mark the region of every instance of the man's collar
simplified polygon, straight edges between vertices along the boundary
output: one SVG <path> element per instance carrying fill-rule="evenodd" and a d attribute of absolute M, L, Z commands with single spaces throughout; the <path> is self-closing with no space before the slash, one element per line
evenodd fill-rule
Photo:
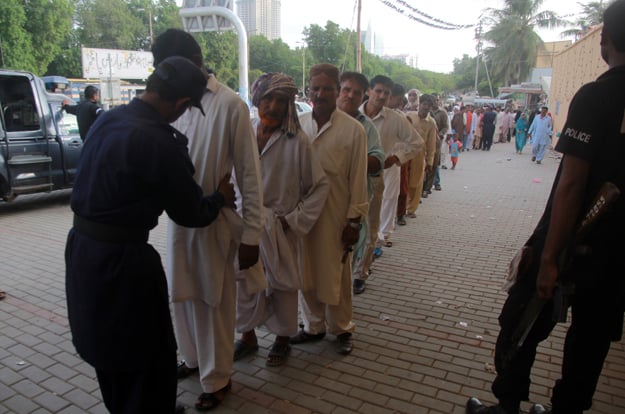
<path fill-rule="evenodd" d="M 208 78 L 207 83 L 206 89 L 215 94 L 219 87 L 219 83 L 216 78 L 213 74 L 209 74 Z"/>

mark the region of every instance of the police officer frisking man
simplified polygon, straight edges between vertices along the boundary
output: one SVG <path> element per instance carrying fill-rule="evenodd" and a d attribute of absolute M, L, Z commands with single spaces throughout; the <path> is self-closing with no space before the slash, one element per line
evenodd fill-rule
<path fill-rule="evenodd" d="M 610 68 L 595 81 L 583 86 L 572 100 L 562 135 L 555 149 L 564 154 L 544 214 L 526 245 L 535 252 L 535 261 L 511 289 L 499 318 L 501 328 L 495 350 L 496 377 L 491 388 L 499 403 L 489 408 L 473 397 L 466 403 L 466 414 L 518 414 L 520 402 L 529 400 L 530 374 L 538 343 L 547 338 L 555 324 L 552 318 L 554 291 L 557 283 L 567 280 L 575 287 L 570 297 L 572 319 L 565 339 L 561 375 L 553 388 L 550 410 L 537 403 L 530 409 L 530 413 L 579 414 L 591 407 L 594 393 L 611 341 L 621 340 L 625 302 L 625 263 L 622 259 L 625 249 L 625 165 L 621 159 L 625 149 L 625 33 L 625 0 L 615 0 L 603 14 L 604 25 L 601 34 L 601 55 Z M 621 195 L 578 243 L 570 244 L 579 235 L 577 228 L 602 187 L 609 182 L 615 184 Z M 546 301 L 535 322 L 521 346 L 509 357 L 510 340 L 531 297 L 537 297 Z M 565 251 L 572 264 L 564 273 L 557 263 Z"/>
<path fill-rule="evenodd" d="M 193 177 L 194 169 L 188 154 L 186 137 L 169 125 L 187 110 L 199 110 L 204 114 L 200 102 L 206 86 L 206 76 L 191 61 L 181 57 L 171 57 L 163 61 L 148 79 L 145 93 L 127 104 L 100 115 L 90 130 L 89 138 L 83 149 L 71 198 L 71 207 L 74 213 L 74 226 L 69 232 L 65 254 L 67 307 L 73 342 L 80 356 L 95 368 L 105 406 L 112 413 L 179 413 L 185 408 L 176 405 L 177 381 L 176 343 L 169 311 L 166 279 L 159 254 L 148 242 L 149 231 L 157 225 L 158 218 L 164 211 L 178 224 L 191 227 L 207 226 L 216 218 L 222 208 L 234 208 L 235 194 L 227 174 L 212 195 L 205 196 Z"/>

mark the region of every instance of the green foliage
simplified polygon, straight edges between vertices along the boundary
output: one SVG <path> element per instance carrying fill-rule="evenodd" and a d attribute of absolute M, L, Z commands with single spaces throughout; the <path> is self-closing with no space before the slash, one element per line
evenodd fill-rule
<path fill-rule="evenodd" d="M 544 0 L 504 0 L 505 7 L 501 9 L 489 9 L 489 21 L 492 26 L 490 30 L 485 33 L 485 39 L 494 45 L 484 50 L 492 69 L 491 73 L 494 83 L 501 83 L 508 85 L 524 81 L 535 63 L 536 49 L 542 42 L 534 28 L 549 28 L 566 25 L 566 21 L 560 18 L 553 11 L 539 11 Z"/>
<path fill-rule="evenodd" d="M 49 64 L 60 51 L 60 42 L 70 33 L 73 4 L 73 0 L 1 0 L 0 5 L 0 37 L 2 57 L 2 67 L 27 70 L 39 74 L 44 73 Z"/>
<path fill-rule="evenodd" d="M 70 77 L 82 77 L 81 47 L 135 50 L 149 50 L 152 39 L 171 27 L 181 28 L 182 24 L 176 0 L 0 0 L 0 45 L 5 67 L 30 70 L 38 74 L 55 74 Z M 311 25 L 304 29 L 305 43 L 293 50 L 281 40 L 270 41 L 262 36 L 249 36 L 249 83 L 265 72 L 280 71 L 292 76 L 299 87 L 307 81 L 309 68 L 316 63 L 331 63 L 343 70 L 356 70 L 356 52 L 358 39 L 355 32 L 328 21 L 325 26 Z M 379 74 L 387 75 L 408 89 L 416 88 L 423 92 L 444 92 L 457 89 L 458 84 L 465 88 L 475 69 L 463 66 L 452 74 L 443 74 L 410 68 L 401 61 L 387 60 L 362 50 L 362 73 L 369 78 Z M 238 41 L 235 31 L 194 33 L 203 51 L 206 65 L 215 71 L 221 82 L 236 90 L 239 82 Z"/>

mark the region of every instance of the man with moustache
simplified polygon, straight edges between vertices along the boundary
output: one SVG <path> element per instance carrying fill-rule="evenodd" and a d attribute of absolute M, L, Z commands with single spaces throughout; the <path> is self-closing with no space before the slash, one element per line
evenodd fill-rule
<path fill-rule="evenodd" d="M 358 242 L 354 247 L 353 260 L 353 294 L 362 294 L 365 290 L 365 285 L 373 258 L 373 252 L 377 238 L 377 232 L 371 232 L 372 223 L 376 229 L 379 225 L 381 198 L 373 198 L 375 186 L 383 186 L 383 181 L 381 177 L 385 156 L 381 146 L 378 132 L 371 120 L 359 111 L 359 107 L 363 99 L 368 86 L 368 81 L 363 74 L 356 72 L 343 72 L 340 78 L 340 91 L 337 100 L 337 107 L 359 121 L 365 129 L 367 136 L 368 157 L 367 162 L 367 182 L 369 205 L 369 213 L 364 218 Z"/>
<path fill-rule="evenodd" d="M 291 345 L 320 340 L 329 332 L 337 337 L 336 351 L 344 356 L 352 352 L 353 347 L 352 334 L 355 328 L 352 318 L 352 298 L 351 253 L 352 247 L 358 240 L 362 217 L 367 214 L 368 204 L 366 179 L 367 175 L 367 137 L 361 124 L 346 113 L 337 109 L 336 105 L 339 89 L 339 72 L 336 66 L 329 64 L 316 64 L 310 70 L 310 95 L 314 110 L 299 117 L 302 128 L 310 137 L 314 151 L 328 177 L 330 186 L 328 198 L 319 218 L 304 240 L 305 251 L 304 264 L 304 286 L 300 294 L 303 324 L 303 329 L 290 339 Z"/>
<path fill-rule="evenodd" d="M 390 237 L 394 229 L 400 188 L 400 166 L 414 157 L 423 145 L 423 140 L 414 129 L 404 115 L 385 106 L 394 84 L 390 78 L 382 75 L 378 75 L 371 79 L 367 93 L 370 98 L 358 108 L 366 115 L 371 118 L 380 135 L 382 146 L 385 152 L 384 173 L 384 184 L 380 216 L 380 227 L 378 231 L 378 244 L 387 247 L 392 247 Z"/>
<path fill-rule="evenodd" d="M 314 154 L 308 137 L 301 129 L 294 102 L 297 88 L 292 78 L 282 73 L 268 73 L 260 76 L 251 87 L 252 103 L 258 110 L 259 118 L 254 121 L 259 150 L 263 182 L 263 196 L 265 216 L 265 226 L 260 243 L 260 254 L 268 289 L 256 288 L 246 277 L 237 281 L 237 331 L 242 333 L 241 339 L 235 342 L 234 361 L 258 350 L 258 343 L 254 328 L 263 325 L 276 336 L 266 360 L 266 366 L 278 366 L 284 364 L 290 351 L 289 337 L 297 332 L 298 291 L 302 288 L 301 268 L 299 259 L 302 255 L 302 239 L 310 230 L 317 219 L 326 200 L 328 191 L 328 181 L 318 160 Z"/>

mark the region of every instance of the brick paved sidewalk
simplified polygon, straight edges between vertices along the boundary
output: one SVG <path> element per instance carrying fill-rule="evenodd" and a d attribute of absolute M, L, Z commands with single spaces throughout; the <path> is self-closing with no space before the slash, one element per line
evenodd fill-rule
<path fill-rule="evenodd" d="M 286 366 L 268 369 L 264 363 L 273 336 L 261 331 L 259 353 L 235 364 L 233 392 L 215 413 L 418 413 L 464 413 L 464 402 L 473 395 L 492 403 L 489 387 L 493 378 L 492 355 L 498 329 L 497 317 L 505 296 L 499 289 L 510 258 L 525 241 L 542 212 L 559 161 L 548 156 L 543 165 L 534 165 L 527 154 L 515 155 L 512 144 L 496 144 L 490 152 L 476 151 L 461 153 L 457 170 L 441 170 L 443 191 L 436 191 L 421 204 L 416 216 L 393 235 L 394 247 L 385 249 L 382 257 L 376 262 L 365 293 L 354 298 L 356 330 L 354 353 L 344 358 L 333 351 L 332 336 L 316 344 L 295 346 Z M 77 357 L 71 343 L 65 307 L 63 249 L 71 218 L 67 191 L 41 196 L 20 197 L 12 204 L 0 204 L 0 249 L 1 271 L 0 288 L 9 294 L 0 304 L 0 413 L 105 413 L 93 369 Z M 625 345 L 621 342 L 613 344 L 604 368 L 591 414 L 625 413 Z M 540 347 L 533 373 L 532 400 L 548 404 L 551 384 L 558 376 L 565 327 L 559 327 Z M 194 376 L 179 383 L 180 399 L 191 406 L 201 390 Z M 164 225 L 152 232 L 151 242 L 164 255 Z"/>

